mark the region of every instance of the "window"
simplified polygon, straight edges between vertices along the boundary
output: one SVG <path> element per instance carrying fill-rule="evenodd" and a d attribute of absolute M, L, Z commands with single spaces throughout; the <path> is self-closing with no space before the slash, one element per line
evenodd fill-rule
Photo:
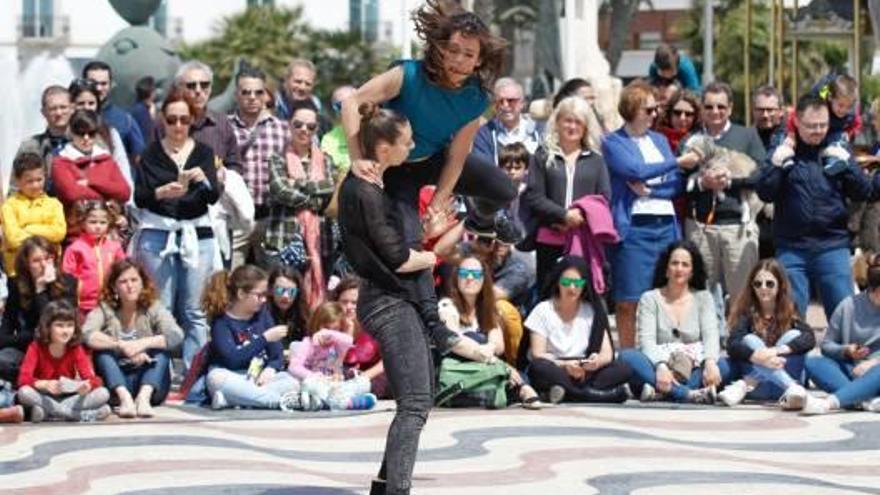
<path fill-rule="evenodd" d="M 274 6 L 274 0 L 247 0 L 247 7 L 262 6 L 270 6 L 268 7 Z"/>
<path fill-rule="evenodd" d="M 53 28 L 54 0 L 22 0 L 22 16 L 21 20 L 22 30 L 22 36 L 29 38 L 47 38 L 53 36 Z"/>
<path fill-rule="evenodd" d="M 654 50 L 663 42 L 662 33 L 657 31 L 648 31 L 644 32 L 638 33 L 638 49 L 643 50 Z"/>

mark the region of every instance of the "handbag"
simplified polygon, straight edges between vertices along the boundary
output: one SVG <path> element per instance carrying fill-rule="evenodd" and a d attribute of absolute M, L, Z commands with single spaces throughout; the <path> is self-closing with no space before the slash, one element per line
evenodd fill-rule
<path fill-rule="evenodd" d="M 467 361 L 462 361 L 452 358 L 444 358 L 440 365 L 438 393 L 435 397 L 436 406 L 455 407 L 479 407 L 491 409 L 498 409 L 505 408 L 508 403 L 506 389 L 510 371 L 502 361 L 489 364 Z"/>

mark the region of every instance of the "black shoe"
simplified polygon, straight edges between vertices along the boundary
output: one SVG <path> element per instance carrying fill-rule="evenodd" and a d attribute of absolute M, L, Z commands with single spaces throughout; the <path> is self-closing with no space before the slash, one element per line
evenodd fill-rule
<path fill-rule="evenodd" d="M 369 495 L 385 495 L 386 491 L 386 481 L 382 480 L 372 480 Z"/>
<path fill-rule="evenodd" d="M 497 235 L 497 240 L 505 244 L 512 245 L 516 245 L 523 241 L 525 236 L 513 221 L 506 215 L 501 213 L 500 213 L 496 216 L 495 225 L 495 231 Z"/>
<path fill-rule="evenodd" d="M 495 239 L 497 236 L 495 229 L 494 223 L 490 225 L 480 225 L 470 216 L 465 220 L 464 227 L 466 231 L 478 237 L 489 239 Z"/>
<path fill-rule="evenodd" d="M 598 389 L 591 387 L 584 387 L 580 388 L 581 393 L 579 399 L 585 402 L 596 403 L 624 403 L 628 398 L 628 394 L 624 385 L 620 385 L 607 390 Z"/>

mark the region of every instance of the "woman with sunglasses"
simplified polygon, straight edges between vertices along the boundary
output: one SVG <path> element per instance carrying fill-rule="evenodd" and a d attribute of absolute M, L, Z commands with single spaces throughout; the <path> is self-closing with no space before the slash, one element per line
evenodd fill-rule
<path fill-rule="evenodd" d="M 790 286 L 783 267 L 774 258 L 760 261 L 751 271 L 748 278 L 750 285 L 737 297 L 728 317 L 728 324 L 731 331 L 727 347 L 735 375 L 741 378 L 729 384 L 718 396 L 730 408 L 738 404 L 747 397 L 759 400 L 779 400 L 783 410 L 798 410 L 803 407 L 807 394 L 800 382 L 803 376 L 805 355 L 816 345 L 814 331 L 800 319 L 790 291 Z"/>
<path fill-rule="evenodd" d="M 700 102 L 695 94 L 687 90 L 679 90 L 670 97 L 666 105 L 664 116 L 659 125 L 659 131 L 666 137 L 673 152 L 677 154 L 680 142 L 687 136 L 699 129 L 700 124 L 698 111 L 700 107 Z"/>
<path fill-rule="evenodd" d="M 195 111 L 192 101 L 180 90 L 175 88 L 166 97 L 161 108 L 161 117 L 164 122 L 165 135 L 162 139 L 152 142 L 142 156 L 134 193 L 135 204 L 140 208 L 138 230 L 130 243 L 135 247 L 135 256 L 156 283 L 162 303 L 172 312 L 184 331 L 183 353 L 184 365 L 187 370 L 197 351 L 207 342 L 208 326 L 200 301 L 203 285 L 220 261 L 215 258 L 216 245 L 208 206 L 217 202 L 221 192 L 221 186 L 218 182 L 214 151 L 208 146 L 191 138 L 189 133 Z"/>
<path fill-rule="evenodd" d="M 544 143 L 531 158 L 525 191 L 522 200 L 537 223 L 536 251 L 538 286 L 542 287 L 557 259 L 562 255 L 568 231 L 580 228 L 586 221 L 582 210 L 573 204 L 587 195 L 600 195 L 610 202 L 611 190 L 608 170 L 603 157 L 594 151 L 599 145 L 591 139 L 590 129 L 599 126 L 588 104 L 582 97 L 572 96 L 561 101 L 550 117 Z"/>
<path fill-rule="evenodd" d="M 728 361 L 720 358 L 720 341 L 717 318 L 712 297 L 706 289 L 706 275 L 702 259 L 695 245 L 688 241 L 675 241 L 665 249 L 656 263 L 653 288 L 643 294 L 638 303 L 638 326 L 639 350 L 629 349 L 621 351 L 620 358 L 631 366 L 635 376 L 634 389 L 643 401 L 664 399 L 680 402 L 707 404 L 715 403 L 715 390 L 729 379 L 730 371 Z"/>
<path fill-rule="evenodd" d="M 291 139 L 283 155 L 273 154 L 269 160 L 269 192 L 270 210 L 266 232 L 262 247 L 264 259 L 262 263 L 268 266 L 281 264 L 280 253 L 294 241 L 303 243 L 308 261 L 308 265 L 303 274 L 301 292 L 307 306 L 312 311 L 324 301 L 326 280 L 324 272 L 324 254 L 326 246 L 321 245 L 324 222 L 331 221 L 322 216 L 333 194 L 333 159 L 318 148 L 315 137 L 318 126 L 318 113 L 311 101 L 304 100 L 293 104 L 290 125 Z"/>
<path fill-rule="evenodd" d="M 279 265 L 272 269 L 268 278 L 269 291 L 267 295 L 269 311 L 275 324 L 287 325 L 288 331 L 282 342 L 284 348 L 289 348 L 290 342 L 301 340 L 306 336 L 306 323 L 311 316 L 304 302 L 304 298 L 300 297 L 301 276 L 293 267 L 286 265 Z"/>
<path fill-rule="evenodd" d="M 613 295 L 616 303 L 615 311 L 620 347 L 631 348 L 635 346 L 636 321 L 636 309 L 642 293 L 651 288 L 651 275 L 658 257 L 663 248 L 682 236 L 672 200 L 684 192 L 684 182 L 679 167 L 694 168 L 700 159 L 695 153 L 688 153 L 676 159 L 663 135 L 650 130 L 657 113 L 657 107 L 652 88 L 645 81 L 636 81 L 624 87 L 618 109 L 625 122 L 622 127 L 608 135 L 602 144 L 602 153 L 609 168 L 611 183 L 612 217 L 621 241 L 612 251 Z"/>
<path fill-rule="evenodd" d="M 67 222 L 67 238 L 71 239 L 79 235 L 80 222 L 76 216 L 74 207 L 79 200 L 94 200 L 116 203 L 112 208 L 116 211 L 122 211 L 121 206 L 128 202 L 131 195 L 131 190 L 118 165 L 103 144 L 100 135 L 102 123 L 98 114 L 91 110 L 76 110 L 71 117 L 69 124 L 70 141 L 53 160 L 52 175 L 55 194 L 65 207 Z"/>
<path fill-rule="evenodd" d="M 551 404 L 563 401 L 622 403 L 628 398 L 625 386 L 632 376 L 632 369 L 626 363 L 615 359 L 610 327 L 604 304 L 593 290 L 590 270 L 583 258 L 566 255 L 553 267 L 542 290 L 542 301 L 530 313 L 524 324 L 530 333 L 528 376 L 535 389 L 547 395 Z"/>

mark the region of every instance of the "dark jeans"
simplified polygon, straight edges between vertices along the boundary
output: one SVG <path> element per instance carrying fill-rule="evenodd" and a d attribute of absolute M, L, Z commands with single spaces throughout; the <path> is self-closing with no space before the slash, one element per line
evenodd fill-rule
<path fill-rule="evenodd" d="M 632 375 L 632 370 L 629 365 L 619 360 L 615 360 L 600 369 L 589 374 L 584 380 L 578 381 L 573 380 L 563 368 L 546 359 L 534 359 L 530 364 L 528 373 L 531 384 L 539 392 L 545 392 L 555 385 L 561 385 L 565 390 L 566 400 L 575 402 L 582 401 L 592 401 L 592 394 L 588 393 L 585 389 L 589 388 L 601 390 L 608 390 L 628 382 Z"/>
<path fill-rule="evenodd" d="M 107 388 L 111 391 L 115 391 L 118 387 L 123 386 L 135 397 L 143 385 L 149 385 L 153 387 L 153 391 L 150 401 L 151 405 L 159 405 L 163 403 L 169 392 L 171 383 L 170 370 L 170 354 L 164 351 L 152 350 L 147 353 L 154 359 L 153 363 L 130 369 L 123 369 L 119 364 L 119 357 L 113 352 L 96 352 L 94 359 L 97 371 L 104 381 Z"/>
<path fill-rule="evenodd" d="M 24 355 L 24 353 L 18 349 L 13 347 L 8 347 L 6 348 L 0 349 L 0 379 L 5 380 L 13 384 L 17 383 L 20 365 Z"/>
<path fill-rule="evenodd" d="M 384 456 L 378 477 L 387 481 L 385 494 L 408 494 L 421 432 L 433 403 L 433 367 L 428 338 L 416 308 L 410 303 L 386 293 L 365 281 L 361 285 L 357 315 L 365 330 L 380 344 L 386 375 L 397 406 L 396 413 L 388 432 Z"/>

